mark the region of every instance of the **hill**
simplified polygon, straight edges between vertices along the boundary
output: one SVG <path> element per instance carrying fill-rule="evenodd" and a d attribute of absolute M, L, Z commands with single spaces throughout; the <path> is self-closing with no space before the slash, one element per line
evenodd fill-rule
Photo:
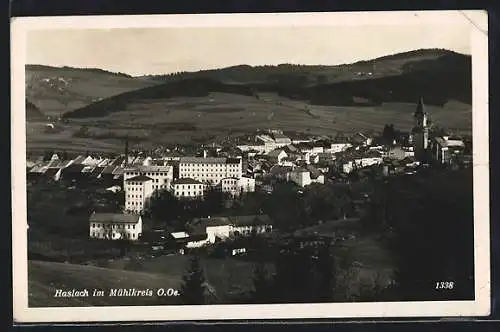
<path fill-rule="evenodd" d="M 113 73 L 98 69 L 94 69 L 62 67 L 54 67 L 38 65 L 28 65 L 25 67 L 26 73 L 26 97 L 47 115 L 57 116 L 67 111 L 83 107 L 99 100 L 129 91 L 155 85 L 154 81 L 139 79 L 120 73 Z"/>
<path fill-rule="evenodd" d="M 226 83 L 247 83 L 283 81 L 293 78 L 298 82 L 305 84 L 313 85 L 318 83 L 322 84 L 339 82 L 348 80 L 399 75 L 405 71 L 404 67 L 406 63 L 426 60 L 433 60 L 445 55 L 451 55 L 460 56 L 459 54 L 443 49 L 421 49 L 412 51 L 385 56 L 370 60 L 360 61 L 353 63 L 333 66 L 317 65 L 307 65 L 283 64 L 276 66 L 267 65 L 263 66 L 255 66 L 243 65 L 235 66 L 219 69 L 205 70 L 194 72 L 180 72 L 163 75 L 155 75 L 145 76 L 142 78 L 166 82 L 203 77 Z"/>
<path fill-rule="evenodd" d="M 283 97 L 306 102 L 312 105 L 339 106 L 378 106 L 385 102 L 414 102 L 424 95 L 427 103 L 442 106 L 449 100 L 455 100 L 471 104 L 471 64 L 470 57 L 451 52 L 431 50 L 427 52 L 423 51 L 396 55 L 348 65 L 330 67 L 318 66 L 301 66 L 285 65 L 274 67 L 257 67 L 241 66 L 228 68 L 217 71 L 209 71 L 174 75 L 166 78 L 168 82 L 158 86 L 149 87 L 115 96 L 65 114 L 64 118 L 102 117 L 115 112 L 134 109 L 134 104 L 150 101 L 178 97 L 206 97 L 212 92 L 218 92 L 259 97 L 260 93 L 275 93 Z M 319 73 L 323 76 L 311 83 L 311 73 Z M 155 77 L 161 79 L 166 77 Z"/>
<path fill-rule="evenodd" d="M 40 121 L 41 120 L 46 119 L 46 116 L 42 113 L 38 107 L 26 99 L 25 102 L 26 115 L 26 119 L 27 121 L 36 120 Z"/>

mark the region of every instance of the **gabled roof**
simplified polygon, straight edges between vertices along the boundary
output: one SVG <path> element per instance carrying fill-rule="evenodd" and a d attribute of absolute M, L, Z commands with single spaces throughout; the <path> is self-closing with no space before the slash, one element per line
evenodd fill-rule
<path fill-rule="evenodd" d="M 277 149 L 270 151 L 267 155 L 271 157 L 278 157 L 281 153 L 285 153 L 286 155 L 286 152 L 282 149 Z"/>
<path fill-rule="evenodd" d="M 89 219 L 89 222 L 114 223 L 136 223 L 139 221 L 140 217 L 139 215 L 131 214 L 103 213 L 92 213 Z"/>
<path fill-rule="evenodd" d="M 248 215 L 244 216 L 229 216 L 228 218 L 231 223 L 235 226 L 241 226 L 262 225 L 271 225 L 272 221 L 268 215 Z"/>

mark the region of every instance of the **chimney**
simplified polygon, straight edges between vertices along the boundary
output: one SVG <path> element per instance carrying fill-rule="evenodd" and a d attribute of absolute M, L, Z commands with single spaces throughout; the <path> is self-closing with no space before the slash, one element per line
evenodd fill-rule
<path fill-rule="evenodd" d="M 129 149 L 128 140 L 128 136 L 126 136 L 125 141 L 125 167 L 129 166 L 128 165 L 128 155 Z"/>

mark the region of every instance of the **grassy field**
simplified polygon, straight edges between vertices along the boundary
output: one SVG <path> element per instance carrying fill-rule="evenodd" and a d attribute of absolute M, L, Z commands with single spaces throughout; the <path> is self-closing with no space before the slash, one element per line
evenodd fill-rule
<path fill-rule="evenodd" d="M 28 269 L 29 307 L 86 306 L 140 305 L 154 305 L 170 301 L 175 305 L 175 297 L 111 297 L 107 296 L 101 297 L 75 298 L 54 298 L 56 289 L 88 289 L 90 293 L 94 289 L 108 290 L 112 288 L 134 288 L 139 289 L 178 288 L 181 280 L 171 275 L 124 271 L 89 266 L 37 261 L 29 261 Z"/>
<path fill-rule="evenodd" d="M 144 289 L 173 288 L 178 289 L 182 283 L 182 278 L 189 263 L 188 256 L 173 255 L 164 256 L 140 262 L 140 266 L 129 266 L 127 260 L 117 260 L 110 263 L 108 268 L 82 265 L 36 261 L 29 261 L 29 294 L 30 306 L 62 306 L 93 305 L 134 305 L 175 304 L 176 302 L 167 297 L 167 302 L 161 302 L 162 298 L 155 297 L 133 298 L 115 298 L 111 297 L 93 298 L 82 300 L 74 299 L 68 300 L 52 297 L 56 289 L 61 288 L 92 289 L 96 288 L 106 290 L 113 288 L 129 288 Z M 207 281 L 219 302 L 225 302 L 231 295 L 251 290 L 253 274 L 253 263 L 232 259 L 203 259 L 202 263 Z"/>
<path fill-rule="evenodd" d="M 408 103 L 392 103 L 372 107 L 311 106 L 304 102 L 292 100 L 272 94 L 262 94 L 259 99 L 241 95 L 222 93 L 213 93 L 208 97 L 182 97 L 166 99 L 142 100 L 128 104 L 125 112 L 117 112 L 98 118 L 71 119 L 67 124 L 60 123 L 58 132 L 47 133 L 43 122 L 31 122 L 27 124 L 27 149 L 32 151 L 56 148 L 71 151 L 82 151 L 86 150 L 108 152 L 123 150 L 123 137 L 127 135 L 139 138 L 135 147 L 149 148 L 155 145 L 173 143 L 184 143 L 223 138 L 243 132 L 250 132 L 258 129 L 279 128 L 289 131 L 308 132 L 314 134 L 334 135 L 339 131 L 349 133 L 360 131 L 381 131 L 385 123 L 392 123 L 399 130 L 410 130 L 413 125 L 413 114 L 416 105 Z M 444 107 L 428 106 L 427 110 L 432 120 L 439 125 L 465 132 L 470 132 L 472 120 L 471 106 L 451 100 Z M 81 127 L 87 127 L 89 131 L 88 137 L 73 137 Z"/>
<path fill-rule="evenodd" d="M 29 306 L 135 305 L 176 304 L 172 298 L 145 297 L 135 298 L 92 297 L 84 300 L 53 298 L 56 289 L 61 288 L 91 289 L 132 288 L 140 289 L 179 288 L 188 264 L 188 256 L 170 255 L 140 261 L 132 264 L 126 259 L 111 261 L 107 268 L 91 266 L 35 261 L 29 261 Z M 353 299 L 364 287 L 371 288 L 374 284 L 385 285 L 392 279 L 392 264 L 389 253 L 383 249 L 375 237 L 363 237 L 345 241 L 335 255 L 344 259 L 344 265 L 337 275 L 338 290 L 337 292 L 338 300 Z M 234 259 L 215 259 L 205 258 L 201 261 L 205 274 L 205 278 L 213 291 L 218 303 L 229 303 L 231 297 L 251 290 L 253 286 L 253 263 Z M 268 265 L 268 271 L 272 274 L 274 269 L 272 265 Z"/>

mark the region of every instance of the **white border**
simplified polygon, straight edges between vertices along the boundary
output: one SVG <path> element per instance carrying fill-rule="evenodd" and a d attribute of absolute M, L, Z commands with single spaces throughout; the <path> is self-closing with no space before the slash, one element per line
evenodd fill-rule
<path fill-rule="evenodd" d="M 424 317 L 485 316 L 490 313 L 489 163 L 488 114 L 488 62 L 487 13 L 483 11 L 421 11 L 413 12 L 302 13 L 284 14 L 240 14 L 109 16 L 18 18 L 11 19 L 12 108 L 11 113 L 12 135 L 12 170 L 13 262 L 13 315 L 16 323 L 46 322 L 139 321 L 227 320 L 268 319 Z M 336 25 L 341 26 L 422 24 L 449 24 L 462 23 L 465 19 L 469 20 L 471 27 L 473 82 L 473 133 L 475 245 L 475 301 L 419 302 L 310 304 L 181 306 L 50 308 L 28 308 L 26 209 L 26 170 L 25 165 L 26 139 L 25 116 L 25 74 L 26 34 L 28 30 L 43 29 L 77 29 L 197 27 L 314 26 Z"/>

